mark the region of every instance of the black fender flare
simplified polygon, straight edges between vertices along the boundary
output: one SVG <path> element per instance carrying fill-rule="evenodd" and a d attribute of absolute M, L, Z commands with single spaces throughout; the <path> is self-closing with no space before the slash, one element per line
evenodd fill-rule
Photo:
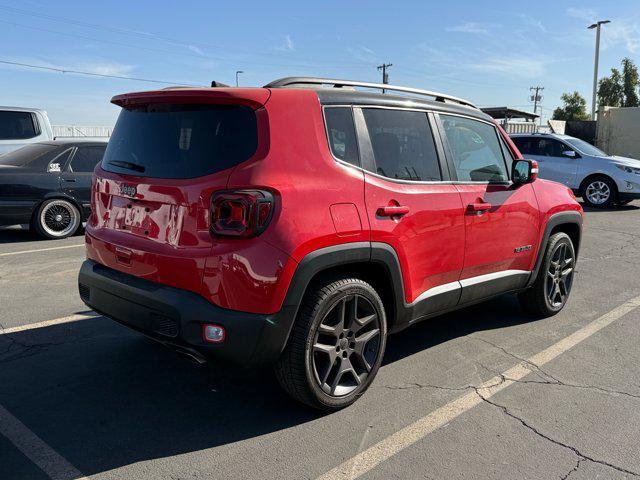
<path fill-rule="evenodd" d="M 537 276 L 543 260 L 546 249 L 546 245 L 553 229 L 560 225 L 567 224 L 573 224 L 578 225 L 581 239 L 583 220 L 582 216 L 579 211 L 571 210 L 569 211 L 565 211 L 554 214 L 548 219 L 540 242 L 536 259 L 533 270 L 525 288 L 528 288 L 532 286 Z M 578 244 L 574 245 L 577 261 L 580 245 L 580 241 Z"/>

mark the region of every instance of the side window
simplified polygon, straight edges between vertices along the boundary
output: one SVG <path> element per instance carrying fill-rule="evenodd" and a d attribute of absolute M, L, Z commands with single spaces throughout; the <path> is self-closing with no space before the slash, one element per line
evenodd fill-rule
<path fill-rule="evenodd" d="M 79 146 L 70 164 L 70 171 L 80 173 L 89 173 L 93 172 L 94 168 L 102 159 L 106 147 L 94 146 Z"/>
<path fill-rule="evenodd" d="M 432 133 L 426 113 L 422 112 L 371 108 L 362 110 L 371 141 L 376 165 L 376 173 L 392 179 L 419 181 L 441 181 L 442 177 L 435 145 Z"/>
<path fill-rule="evenodd" d="M 329 144 L 332 154 L 337 158 L 356 166 L 359 166 L 359 161 L 356 135 L 351 107 L 325 107 L 324 112 L 326 121 Z"/>
<path fill-rule="evenodd" d="M 562 152 L 566 150 L 566 147 L 560 142 L 554 139 L 542 138 L 538 140 L 538 155 L 542 156 L 553 157 L 563 157 Z"/>
<path fill-rule="evenodd" d="M 446 115 L 440 115 L 451 151 L 456 172 L 460 181 L 504 182 L 509 181 L 509 177 L 497 131 L 492 125 L 479 121 L 466 118 Z"/>
<path fill-rule="evenodd" d="M 64 167 L 65 164 L 72 150 L 73 149 L 67 149 L 61 153 L 57 154 L 54 158 L 48 161 L 47 166 L 47 173 L 60 173 Z"/>
<path fill-rule="evenodd" d="M 514 137 L 512 139 L 515 144 L 523 155 L 537 155 L 537 140 L 527 137 Z"/>

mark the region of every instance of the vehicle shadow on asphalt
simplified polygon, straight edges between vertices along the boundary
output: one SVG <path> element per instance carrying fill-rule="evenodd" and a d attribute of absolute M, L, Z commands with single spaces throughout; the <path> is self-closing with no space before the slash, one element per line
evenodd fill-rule
<path fill-rule="evenodd" d="M 269 371 L 247 372 L 216 365 L 199 366 L 176 355 L 167 349 L 103 317 L 0 336 L 0 404 L 87 476 L 143 461 L 168 457 L 224 445 L 305 424 L 323 416 L 290 400 L 280 389 Z M 505 296 L 489 302 L 429 320 L 390 337 L 385 360 L 386 365 L 438 344 L 478 331 L 517 325 L 532 320 L 521 313 L 513 296 Z"/>
<path fill-rule="evenodd" d="M 47 240 L 39 236 L 33 231 L 25 228 L 21 229 L 15 228 L 0 228 L 0 244 L 4 244 L 19 243 L 40 241 L 42 244 L 42 248 L 47 248 L 47 246 L 55 246 L 57 240 Z M 84 230 L 82 227 L 71 237 L 80 237 L 84 235 Z"/>
<path fill-rule="evenodd" d="M 592 212 L 596 213 L 601 212 L 601 213 L 608 212 L 624 212 L 631 211 L 640 210 L 640 206 L 636 203 L 624 205 L 616 205 L 609 207 L 604 208 L 604 207 L 597 208 L 589 206 L 583 202 L 579 202 L 585 212 Z"/>

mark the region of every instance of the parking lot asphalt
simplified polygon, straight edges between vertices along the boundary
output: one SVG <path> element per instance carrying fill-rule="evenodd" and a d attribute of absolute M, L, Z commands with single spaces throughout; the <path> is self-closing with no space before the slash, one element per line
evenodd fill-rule
<path fill-rule="evenodd" d="M 269 371 L 244 372 L 213 364 L 198 366 L 114 322 L 88 312 L 76 293 L 76 274 L 84 254 L 81 235 L 62 241 L 41 241 L 25 232 L 0 232 L 0 416 L 0 479 L 195 479 L 261 479 L 346 478 L 385 479 L 531 478 L 612 479 L 640 477 L 640 278 L 640 201 L 620 209 L 586 212 L 584 237 L 571 298 L 562 313 L 547 319 L 526 318 L 511 295 L 424 322 L 389 338 L 385 361 L 372 387 L 353 407 L 323 416 L 296 404 L 281 392 Z M 67 316 L 66 323 L 45 322 Z"/>

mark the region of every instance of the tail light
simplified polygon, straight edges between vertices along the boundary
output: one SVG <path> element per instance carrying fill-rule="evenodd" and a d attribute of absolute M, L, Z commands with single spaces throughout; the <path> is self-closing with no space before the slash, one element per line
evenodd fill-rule
<path fill-rule="evenodd" d="M 271 219 L 274 209 L 274 197 L 270 192 L 262 190 L 237 190 L 235 191 L 223 191 L 214 193 L 211 202 L 211 233 L 221 236 L 246 237 L 257 236 L 265 230 Z"/>

